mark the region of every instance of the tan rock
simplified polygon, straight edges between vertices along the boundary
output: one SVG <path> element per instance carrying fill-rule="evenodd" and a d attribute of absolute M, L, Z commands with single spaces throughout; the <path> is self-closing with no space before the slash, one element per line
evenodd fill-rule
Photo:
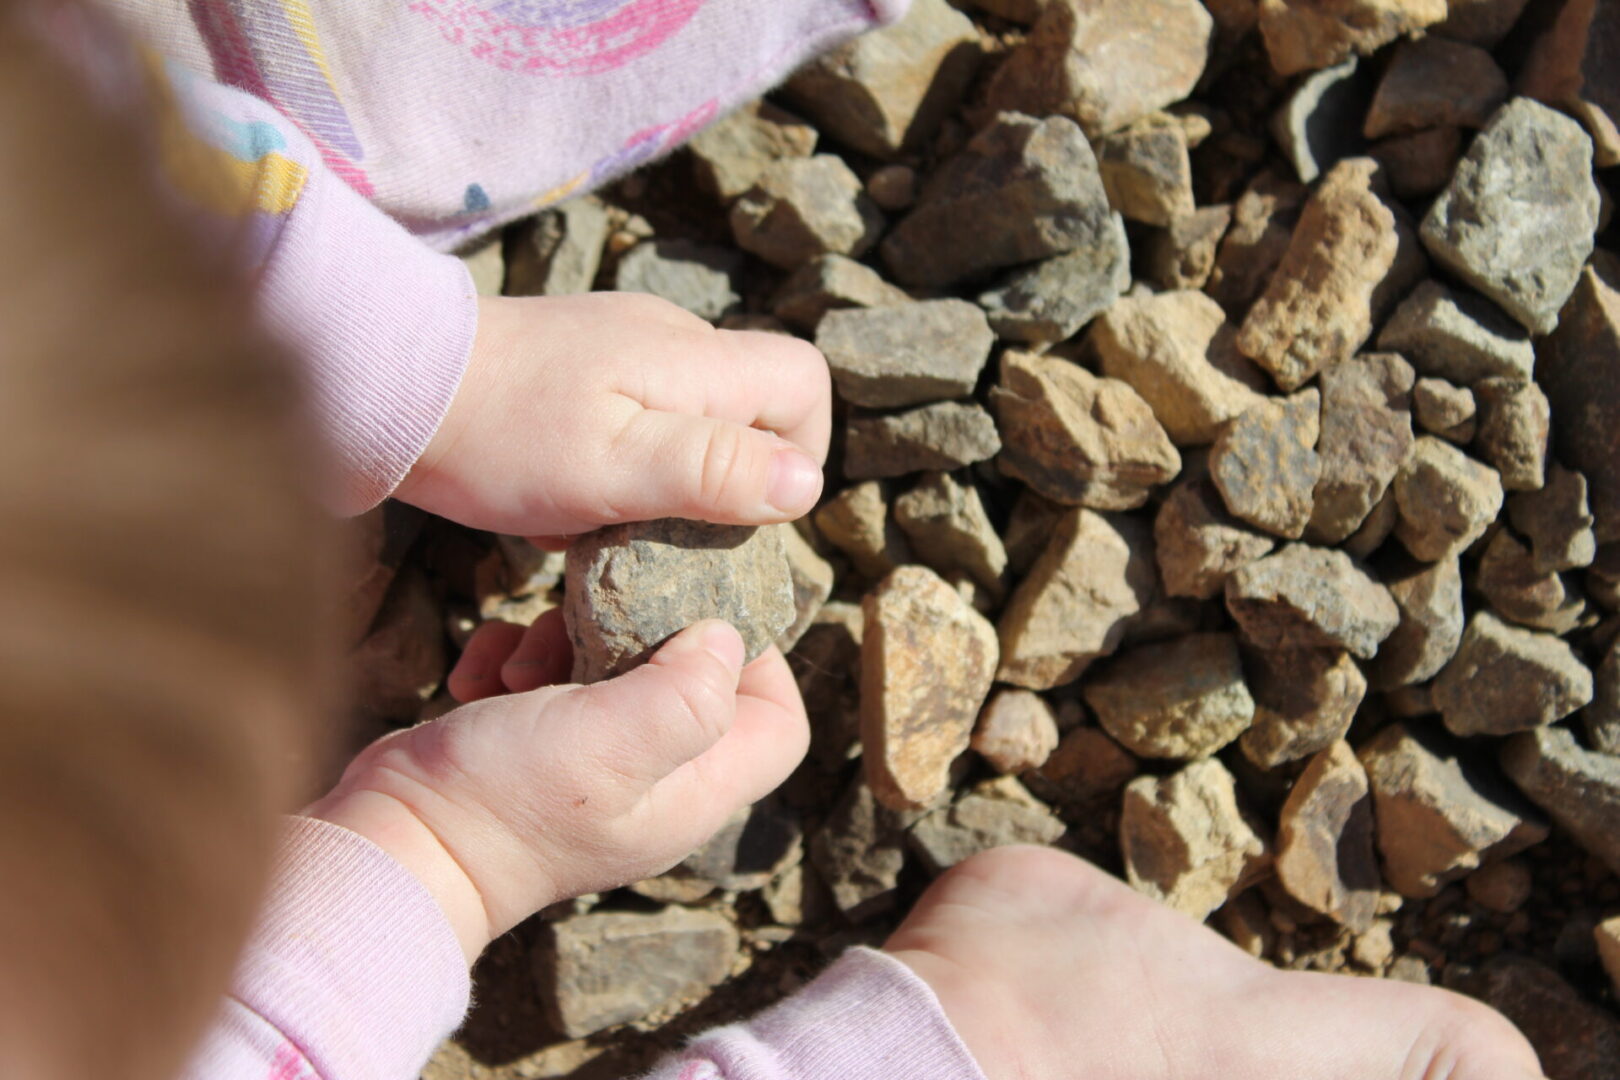
<path fill-rule="evenodd" d="M 1463 583 L 1458 559 L 1454 554 L 1431 563 L 1394 559 L 1383 568 L 1382 579 L 1400 611 L 1400 624 L 1384 642 L 1367 669 L 1374 688 L 1383 691 L 1424 683 L 1438 674 L 1455 654 L 1464 632 Z"/>
<path fill-rule="evenodd" d="M 1308 189 L 1304 185 L 1269 169 L 1258 176 L 1233 206 L 1231 227 L 1223 241 L 1207 286 L 1209 294 L 1235 319 L 1241 319 L 1264 288 L 1289 249 L 1291 238 L 1308 195 Z"/>
<path fill-rule="evenodd" d="M 1207 633 L 1136 647 L 1099 666 L 1086 680 L 1083 693 L 1105 731 L 1138 756 L 1184 760 L 1209 756 L 1236 739 L 1253 722 L 1255 705 L 1245 684 L 1235 638 L 1229 634 Z"/>
<path fill-rule="evenodd" d="M 1225 903 L 1262 865 L 1265 847 L 1238 809 L 1234 779 L 1218 760 L 1205 758 L 1168 777 L 1141 776 L 1127 786 L 1121 815 L 1120 838 L 1127 879 L 1134 888 L 1200 921 Z"/>
<path fill-rule="evenodd" d="M 1233 219 L 1232 206 L 1222 204 L 1203 207 L 1177 217 L 1165 228 L 1151 238 L 1147 247 L 1147 278 L 1160 288 L 1166 290 L 1202 290 L 1210 281 L 1215 270 L 1220 245 L 1227 234 Z"/>
<path fill-rule="evenodd" d="M 693 136 L 688 142 L 698 185 L 725 202 L 746 193 L 773 162 L 788 157 L 808 157 L 813 155 L 817 140 L 816 129 L 793 114 L 763 101 L 754 101 L 745 105 Z"/>
<path fill-rule="evenodd" d="M 1240 747 L 1251 762 L 1266 770 L 1322 752 L 1347 735 L 1367 689 L 1367 681 L 1348 652 L 1322 649 L 1252 650 L 1246 658 L 1245 669 L 1256 706 L 1254 724 L 1241 736 Z"/>
<path fill-rule="evenodd" d="M 838 155 L 824 154 L 806 158 L 787 158 L 771 164 L 761 174 L 753 187 L 733 204 L 729 220 L 736 245 L 783 269 L 794 270 L 822 255 L 839 254 L 859 258 L 877 242 L 885 220 L 853 172 Z"/>
<path fill-rule="evenodd" d="M 1509 95 L 1507 78 L 1487 50 L 1434 35 L 1397 45 L 1368 111 L 1363 133 L 1370 139 L 1444 126 L 1482 128 Z"/>
<path fill-rule="evenodd" d="M 996 595 L 1001 593 L 1007 561 L 1006 551 L 987 514 L 976 486 L 962 483 L 947 473 L 933 473 L 923 476 L 913 488 L 895 500 L 893 516 L 921 560 L 945 577 L 964 572 Z"/>
<path fill-rule="evenodd" d="M 1417 439 L 1412 455 L 1396 476 L 1393 487 L 1400 514 L 1394 534 L 1417 559 L 1433 562 L 1464 551 L 1483 535 L 1502 509 L 1504 494 L 1498 473 L 1440 439 L 1426 436 Z"/>
<path fill-rule="evenodd" d="M 826 356 L 838 393 L 848 403 L 875 408 L 897 408 L 972 395 L 996 339 L 979 307 L 955 298 L 829 311 L 818 322 L 815 344 Z"/>
<path fill-rule="evenodd" d="M 950 764 L 968 747 L 974 724 L 994 679 L 999 653 L 995 630 L 942 579 L 924 567 L 907 566 L 894 571 L 865 598 L 861 670 L 861 731 L 867 780 L 879 801 L 895 810 L 924 809 L 948 789 Z"/>
<path fill-rule="evenodd" d="M 1371 658 L 1399 623 L 1399 612 L 1387 589 L 1373 580 L 1343 552 L 1292 544 L 1237 571 L 1226 582 L 1226 603 L 1247 644 L 1260 649 L 1327 648 L 1346 649 L 1360 657 Z"/>
<path fill-rule="evenodd" d="M 1018 844 L 1047 845 L 1057 841 L 1067 831 L 1063 821 L 1007 777 L 982 786 L 967 794 L 949 807 L 937 809 L 911 827 L 909 841 L 930 872 L 938 873 L 976 854 L 999 847 Z M 1008 785 L 1014 790 L 998 789 L 997 785 Z"/>
<path fill-rule="evenodd" d="M 1458 386 L 1439 378 L 1423 378 L 1416 381 L 1413 396 L 1413 412 L 1418 425 L 1425 431 L 1459 445 L 1465 445 L 1472 441 L 1477 429 L 1477 404 L 1471 390 Z"/>
<path fill-rule="evenodd" d="M 891 516 L 890 504 L 879 481 L 868 481 L 849 487 L 835 496 L 814 513 L 814 522 L 820 535 L 847 556 L 860 574 L 873 580 L 880 579 L 897 567 L 911 560 L 911 553 L 904 536 Z"/>
<path fill-rule="evenodd" d="M 1015 774 L 1041 768 L 1059 744 L 1059 735 L 1053 711 L 1039 695 L 1023 689 L 1002 689 L 994 695 L 981 713 L 970 745 L 1000 773 Z"/>
<path fill-rule="evenodd" d="M 1590 566 L 1596 557 L 1595 520 L 1589 509 L 1588 484 L 1582 474 L 1551 461 L 1548 468 L 1545 485 L 1540 490 L 1515 493 L 1507 499 L 1508 516 L 1514 528 L 1530 541 L 1535 569 L 1543 573 L 1556 573 Z"/>
<path fill-rule="evenodd" d="M 1052 802 L 1069 810 L 1088 810 L 1115 799 L 1123 787 L 1141 771 L 1136 759 L 1095 726 L 1081 726 L 1067 732 L 1044 765 L 1023 778 L 1033 791 Z"/>
<path fill-rule="evenodd" d="M 1175 118 L 1163 113 L 1154 113 L 1100 139 L 1096 147 L 1100 174 L 1111 205 L 1127 219 L 1155 226 L 1166 227 L 1178 217 L 1192 212 L 1196 206 L 1192 186 L 1193 180 L 1186 130 Z"/>
<path fill-rule="evenodd" d="M 1154 534 L 1156 557 L 1166 595 L 1206 600 L 1221 595 L 1230 573 L 1270 553 L 1277 541 L 1243 524 L 1227 512 L 1218 490 L 1206 474 L 1185 476 L 1170 490 L 1155 519 Z"/>
<path fill-rule="evenodd" d="M 1593 676 L 1567 643 L 1558 637 L 1507 625 L 1488 611 L 1477 611 L 1470 621 L 1456 655 L 1436 679 L 1433 696 L 1448 729 L 1459 736 L 1504 735 L 1550 725 L 1590 703 L 1594 695 Z"/>
<path fill-rule="evenodd" d="M 1497 470 L 1506 491 L 1535 491 L 1544 485 L 1551 421 L 1550 402 L 1536 383 L 1496 377 L 1476 382 L 1472 389 L 1478 404 L 1478 425 L 1473 447 L 1482 459 Z"/>
<path fill-rule="evenodd" d="M 1473 582 L 1494 613 L 1511 623 L 1560 635 L 1571 633 L 1579 626 L 1586 609 L 1586 600 L 1557 573 L 1538 569 L 1529 548 L 1508 529 L 1498 529 L 1486 546 Z"/>
<path fill-rule="evenodd" d="M 773 298 L 771 311 L 784 322 L 812 334 L 816 330 L 823 316 L 830 310 L 891 306 L 909 303 L 911 298 L 901 289 L 885 281 L 877 271 L 844 255 L 828 254 L 805 264 L 787 280 Z"/>
<path fill-rule="evenodd" d="M 855 779 L 836 803 L 827 822 L 811 837 L 810 860 L 826 885 L 837 908 L 850 922 L 858 924 L 892 909 L 898 900 L 897 883 L 905 862 L 905 830 L 916 821 L 916 815 L 894 811 L 882 805 L 862 776 Z"/>
<path fill-rule="evenodd" d="M 1297 539 L 1304 534 L 1313 514 L 1314 494 L 1321 476 L 1323 462 L 1316 449 L 1320 431 L 1320 393 L 1313 388 L 1284 399 L 1263 399 L 1221 431 L 1209 453 L 1209 474 L 1232 515 L 1260 529 L 1288 539 Z"/>
<path fill-rule="evenodd" d="M 1274 69 L 1285 76 L 1332 66 L 1354 54 L 1369 55 L 1397 38 L 1440 22 L 1448 16 L 1447 0 L 1260 0 L 1259 23 Z"/>
<path fill-rule="evenodd" d="M 1325 370 L 1320 377 L 1322 397 L 1321 436 L 1316 449 L 1322 461 L 1322 474 L 1315 487 L 1312 513 L 1306 536 L 1312 543 L 1335 546 L 1353 535 L 1384 496 L 1396 474 L 1411 453 L 1414 442 L 1410 410 L 1415 375 L 1410 365 L 1398 355 L 1384 353 L 1360 356 Z"/>
<path fill-rule="evenodd" d="M 1367 773 L 1348 743 L 1340 739 L 1313 757 L 1291 790 L 1281 812 L 1274 862 L 1279 880 L 1294 900 L 1355 930 L 1369 929 L 1377 909 L 1381 880 L 1373 843 L 1374 814 Z"/>
<path fill-rule="evenodd" d="M 835 576 L 833 567 L 815 551 L 792 524 L 772 526 L 780 535 L 787 562 L 795 600 L 796 618 L 774 642 L 784 654 L 789 653 L 813 623 L 833 591 Z"/>

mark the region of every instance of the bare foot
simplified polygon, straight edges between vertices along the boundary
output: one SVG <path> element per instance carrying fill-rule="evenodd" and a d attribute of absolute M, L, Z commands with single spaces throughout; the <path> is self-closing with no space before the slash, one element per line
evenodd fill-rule
<path fill-rule="evenodd" d="M 885 947 L 929 983 L 990 1080 L 1524 1080 L 1543 1076 L 1530 1045 L 1502 1016 L 1475 1001 L 1443 991 L 1397 982 L 1279 971 L 1250 957 L 1212 931 L 1144 897 L 1084 861 L 1046 848 L 1004 848 L 969 859 L 936 882 Z"/>

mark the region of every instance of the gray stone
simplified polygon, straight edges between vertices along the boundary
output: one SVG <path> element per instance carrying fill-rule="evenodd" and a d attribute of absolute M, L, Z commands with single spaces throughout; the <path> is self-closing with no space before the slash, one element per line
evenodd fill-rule
<path fill-rule="evenodd" d="M 1022 778 L 1032 791 L 1063 808 L 1067 812 L 1096 812 L 1102 805 L 1115 802 L 1123 788 L 1141 772 L 1136 759 L 1095 726 L 1080 726 L 1069 730 L 1043 766 Z"/>
<path fill-rule="evenodd" d="M 1455 444 L 1466 445 L 1472 441 L 1477 430 L 1477 404 L 1472 391 L 1438 378 L 1427 377 L 1416 380 L 1413 396 L 1413 413 L 1418 425 L 1425 431 Z"/>
<path fill-rule="evenodd" d="M 692 137 L 687 143 L 699 186 L 726 203 L 750 190 L 770 165 L 783 158 L 807 158 L 814 153 L 818 135 L 815 128 L 790 112 L 762 101 L 754 101 L 744 105 Z"/>
<path fill-rule="evenodd" d="M 844 473 L 851 480 L 895 477 L 923 471 L 951 470 L 995 457 L 1003 445 L 989 412 L 974 402 L 952 402 L 932 403 L 894 414 L 871 414 L 853 410 L 847 422 Z"/>
<path fill-rule="evenodd" d="M 1294 650 L 1251 650 L 1246 657 L 1245 672 L 1256 706 L 1254 723 L 1240 738 L 1240 748 L 1249 761 L 1266 770 L 1319 753 L 1347 735 L 1368 685 L 1354 659 L 1346 651 L 1318 649 Z"/>
<path fill-rule="evenodd" d="M 841 491 L 815 512 L 814 523 L 821 535 L 848 557 L 858 573 L 875 581 L 911 559 L 910 549 L 891 514 L 890 503 L 878 481 L 867 481 Z"/>
<path fill-rule="evenodd" d="M 1526 98 L 1514 98 L 1496 114 L 1465 155 L 1450 186 L 1432 206 L 1422 226 L 1423 242 L 1437 261 L 1498 304 L 1534 334 L 1547 334 L 1557 327 L 1559 311 L 1573 291 L 1582 267 L 1591 253 L 1598 222 L 1599 194 L 1592 176 L 1592 141 L 1574 120 Z"/>
<path fill-rule="evenodd" d="M 1606 256 L 1584 270 L 1556 334 L 1545 342 L 1539 354 L 1538 378 L 1551 403 L 1557 454 L 1561 462 L 1584 473 L 1589 485 L 1589 499 L 1599 545 L 1620 540 L 1620 293 L 1616 289 L 1618 267 Z"/>
<path fill-rule="evenodd" d="M 771 164 L 761 174 L 753 187 L 733 204 L 729 218 L 736 245 L 783 269 L 793 270 L 824 254 L 841 254 L 858 258 L 877 242 L 884 224 L 883 216 L 849 167 L 837 155 L 823 154 L 808 158 L 787 158 Z"/>
<path fill-rule="evenodd" d="M 1484 596 L 1492 611 L 1505 620 L 1527 627 L 1560 635 L 1570 633 L 1578 627 L 1585 612 L 1585 600 L 1577 593 L 1573 593 L 1558 573 L 1537 570 L 1530 549 L 1507 529 L 1498 529 L 1481 557 L 1473 584 Z"/>
<path fill-rule="evenodd" d="M 1226 603 L 1246 642 L 1259 649 L 1343 648 L 1363 658 L 1371 658 L 1399 623 L 1399 612 L 1387 589 L 1375 582 L 1343 553 L 1292 543 L 1274 554 L 1239 569 L 1227 579 Z"/>
<path fill-rule="evenodd" d="M 815 343 L 826 356 L 840 396 L 853 404 L 879 408 L 894 408 L 971 395 L 994 344 L 994 336 L 980 308 L 961 300 L 947 299 L 868 309 L 831 310 L 821 319 Z"/>
<path fill-rule="evenodd" d="M 1369 139 L 1444 126 L 1482 128 L 1508 98 L 1509 86 L 1505 75 L 1487 50 L 1436 36 L 1400 43 L 1391 56 L 1366 117 L 1364 133 Z"/>
<path fill-rule="evenodd" d="M 1551 461 L 1546 473 L 1546 483 L 1539 490 L 1518 492 L 1507 498 L 1508 518 L 1516 530 L 1530 541 L 1534 568 L 1539 573 L 1556 573 L 1590 566 L 1596 556 L 1595 521 L 1589 509 L 1587 482 L 1582 474 Z"/>
<path fill-rule="evenodd" d="M 1412 454 L 1395 478 L 1393 487 L 1400 514 L 1394 534 L 1417 559 L 1433 562 L 1464 551 L 1482 536 L 1500 512 L 1505 497 L 1498 474 L 1448 443 L 1431 436 L 1418 438 Z"/>
<path fill-rule="evenodd" d="M 1154 534 L 1157 560 L 1166 595 L 1206 600 L 1222 595 L 1227 577 L 1234 571 L 1270 553 L 1277 541 L 1251 528 L 1229 515 L 1213 482 L 1205 475 L 1190 475 L 1178 482 L 1163 502 L 1155 519 Z"/>
<path fill-rule="evenodd" d="M 1359 58 L 1352 57 L 1342 63 L 1313 73 L 1301 81 L 1273 118 L 1271 131 L 1302 182 L 1313 183 L 1342 159 L 1362 153 L 1364 142 L 1358 131 L 1371 91 L 1369 72 L 1361 70 Z"/>
<path fill-rule="evenodd" d="M 1379 902 L 1381 879 L 1374 848 L 1374 813 L 1367 773 L 1349 745 L 1341 739 L 1314 756 L 1290 792 L 1280 814 L 1275 863 L 1278 878 L 1290 896 L 1307 907 L 1354 930 L 1363 931 L 1372 926 Z"/>
<path fill-rule="evenodd" d="M 679 240 L 647 240 L 636 245 L 620 259 L 615 276 L 615 290 L 622 292 L 645 293 L 661 297 L 703 319 L 718 320 L 741 302 L 733 284 L 733 275 L 741 270 L 742 258 L 736 250 Z"/>
<path fill-rule="evenodd" d="M 703 619 L 723 619 L 741 632 L 750 661 L 768 648 L 798 618 L 794 587 L 780 533 L 776 529 L 717 525 L 674 519 L 610 526 L 575 540 L 569 551 L 564 613 L 574 651 L 573 683 L 591 683 L 617 676 L 646 661 L 660 643 Z"/>
<path fill-rule="evenodd" d="M 506 244 L 506 294 L 512 296 L 549 296 L 582 294 L 591 292 L 599 270 L 610 226 L 608 214 L 604 206 L 594 198 L 586 197 L 568 201 L 511 231 Z"/>
<path fill-rule="evenodd" d="M 911 844 L 926 867 L 936 874 L 976 854 L 999 847 L 1021 844 L 1048 845 L 1059 839 L 1067 831 L 1063 821 L 1025 792 L 1023 799 L 1002 797 L 991 787 L 991 793 L 970 792 L 949 807 L 936 810 L 913 826 L 909 834 Z M 1009 778 L 1002 784 L 1017 784 Z"/>
<path fill-rule="evenodd" d="M 1169 777 L 1142 776 L 1127 785 L 1121 814 L 1120 839 L 1127 879 L 1135 889 L 1201 921 L 1249 882 L 1263 864 L 1265 846 L 1239 810 L 1233 777 L 1217 759 L 1207 759 L 1194 762 Z"/>
<path fill-rule="evenodd" d="M 1320 430 L 1321 396 L 1314 387 L 1286 399 L 1263 399 L 1222 430 L 1212 446 L 1209 457 L 1210 474 L 1232 515 L 1264 531 L 1289 539 L 1301 538 L 1312 518 L 1315 491 L 1322 472 L 1322 460 L 1316 450 Z"/>
<path fill-rule="evenodd" d="M 1614 874 L 1620 874 L 1620 757 L 1583 750 L 1569 729 L 1551 726 L 1515 735 L 1504 744 L 1501 753 L 1502 768 L 1520 789 L 1591 854 L 1603 862 Z"/>
<path fill-rule="evenodd" d="M 1478 405 L 1478 426 L 1473 446 L 1480 456 L 1499 473 L 1503 487 L 1509 491 L 1533 491 L 1543 487 L 1551 419 L 1549 401 L 1536 383 L 1493 377 L 1476 382 L 1472 389 Z"/>
<path fill-rule="evenodd" d="M 1096 144 L 1100 176 L 1113 208 L 1129 220 L 1162 227 L 1197 208 L 1192 187 L 1192 171 L 1186 130 L 1175 118 L 1163 113 L 1153 113 L 1114 133 L 1102 137 Z"/>
<path fill-rule="evenodd" d="M 910 295 L 885 281 L 875 270 L 844 255 L 828 254 L 812 260 L 801 267 L 784 283 L 772 301 L 772 312 L 784 322 L 803 331 L 814 333 L 826 312 L 836 309 L 885 307 L 910 303 Z"/>
<path fill-rule="evenodd" d="M 1454 555 L 1426 564 L 1409 558 L 1395 558 L 1380 576 L 1400 610 L 1400 623 L 1367 667 L 1372 687 L 1383 692 L 1423 683 L 1437 675 L 1456 653 L 1464 632 L 1463 586 L 1458 558 Z"/>
<path fill-rule="evenodd" d="M 970 743 L 971 747 L 1001 774 L 1015 774 L 1041 768 L 1059 744 L 1059 733 L 1052 710 L 1040 696 L 1028 690 L 1005 688 L 994 694 L 981 713 Z"/>
<path fill-rule="evenodd" d="M 1504 735 L 1550 724 L 1585 706 L 1594 696 L 1592 675 L 1567 644 L 1557 637 L 1508 625 L 1489 612 L 1479 610 L 1471 618 L 1456 654 L 1436 679 L 1433 696 L 1448 729 L 1458 735 Z"/>
<path fill-rule="evenodd" d="M 905 863 L 905 830 L 916 821 L 916 815 L 891 811 L 879 803 L 864 779 L 857 779 L 850 785 L 821 829 L 812 837 L 809 858 L 829 888 L 835 905 L 851 922 L 860 923 L 889 911 L 897 904 L 897 881 Z"/>
<path fill-rule="evenodd" d="M 1620 1024 L 1610 1012 L 1588 1001 L 1553 969 L 1527 957 L 1511 954 L 1493 958 L 1478 969 L 1447 965 L 1446 988 L 1476 997 L 1505 1016 L 1530 1042 L 1546 1075 L 1559 1080 L 1620 1080 Z"/>
<path fill-rule="evenodd" d="M 1116 214 L 1097 242 L 1016 271 L 978 299 L 997 335 L 1002 339 L 1031 345 L 1054 344 L 1074 336 L 1098 315 L 1109 309 L 1131 284 L 1130 252 L 1123 219 Z"/>
<path fill-rule="evenodd" d="M 1403 302 L 1380 333 L 1378 347 L 1401 353 L 1420 375 L 1441 378 L 1465 387 L 1487 377 L 1500 376 L 1529 380 L 1535 365 L 1535 351 L 1525 330 L 1489 301 L 1475 293 L 1451 290 L 1436 280 L 1423 281 Z"/>
<path fill-rule="evenodd" d="M 1313 507 L 1306 536 L 1314 544 L 1335 545 L 1351 537 L 1383 497 L 1414 446 L 1410 411 L 1414 374 L 1409 364 L 1398 355 L 1384 353 L 1361 356 L 1323 371 L 1321 375 L 1321 432 L 1317 447 L 1323 470 L 1314 490 Z"/>
<path fill-rule="evenodd" d="M 1107 733 L 1138 756 L 1182 760 L 1207 757 L 1238 738 L 1252 723 L 1256 707 L 1245 683 L 1236 641 L 1230 634 L 1195 634 L 1171 641 L 1137 646 L 1096 667 L 1086 680 L 1082 693 Z"/>
<path fill-rule="evenodd" d="M 894 501 L 894 517 L 920 559 L 947 578 L 964 572 L 996 596 L 1000 594 L 1007 562 L 1006 551 L 987 514 L 977 488 L 960 482 L 947 473 L 935 473 L 922 477 L 914 487 Z"/>

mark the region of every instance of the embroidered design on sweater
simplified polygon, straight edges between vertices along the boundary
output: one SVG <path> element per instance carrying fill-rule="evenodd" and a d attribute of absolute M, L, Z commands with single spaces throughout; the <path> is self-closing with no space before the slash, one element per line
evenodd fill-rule
<path fill-rule="evenodd" d="M 617 69 L 655 50 L 689 22 L 706 0 L 413 0 L 408 10 L 434 22 L 449 42 L 464 47 L 476 58 L 508 72 L 552 76 L 593 75 Z"/>

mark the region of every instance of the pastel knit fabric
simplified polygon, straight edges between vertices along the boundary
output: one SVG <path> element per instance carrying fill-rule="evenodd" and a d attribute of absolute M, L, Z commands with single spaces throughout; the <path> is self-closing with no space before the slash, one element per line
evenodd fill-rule
<path fill-rule="evenodd" d="M 457 1025 L 468 1003 L 469 984 L 459 943 L 443 914 L 421 884 L 383 851 L 358 835 L 325 822 L 296 817 L 289 821 L 277 856 L 273 889 L 219 1018 L 184 1074 L 183 1080 L 413 1080 L 435 1048 Z M 948 1022 L 932 990 L 903 964 L 880 952 L 854 948 L 799 993 L 748 1021 L 710 1031 L 656 1067 L 647 1080 L 984 1080 L 983 1074 Z"/>
<path fill-rule="evenodd" d="M 604 183 L 656 157 L 780 79 L 811 55 L 902 14 L 909 0 L 328 0 L 100 0 L 165 62 L 195 133 L 229 161 L 257 197 L 249 206 L 267 321 L 310 358 L 317 412 L 339 459 L 342 482 L 330 501 L 343 513 L 364 511 L 394 490 L 432 439 L 465 369 L 476 329 L 476 296 L 467 271 L 447 253 L 477 234 Z"/>

